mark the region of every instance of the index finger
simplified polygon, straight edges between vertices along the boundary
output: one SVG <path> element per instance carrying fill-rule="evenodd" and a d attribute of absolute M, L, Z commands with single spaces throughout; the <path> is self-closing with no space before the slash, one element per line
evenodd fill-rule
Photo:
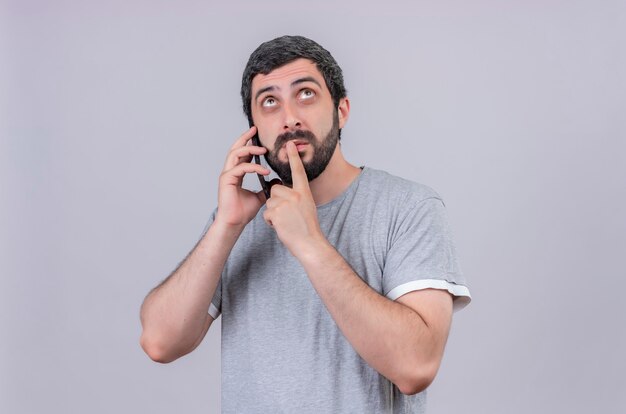
<path fill-rule="evenodd" d="M 295 144 L 291 140 L 286 145 L 287 153 L 290 166 L 291 170 L 293 188 L 297 190 L 302 189 L 309 188 L 308 180 L 305 169 Z"/>
<path fill-rule="evenodd" d="M 231 147 L 230 150 L 232 150 L 236 148 L 245 146 L 250 139 L 252 139 L 257 132 L 257 130 L 256 126 L 252 126 L 252 127 L 241 135 L 234 143 Z"/>

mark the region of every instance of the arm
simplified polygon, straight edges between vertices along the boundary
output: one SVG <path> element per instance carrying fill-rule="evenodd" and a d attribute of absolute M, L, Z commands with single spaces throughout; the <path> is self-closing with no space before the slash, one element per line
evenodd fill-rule
<path fill-rule="evenodd" d="M 301 161 L 294 146 L 288 142 L 287 150 L 292 171 L 293 188 L 278 186 L 272 187 L 272 196 L 268 202 L 263 218 L 275 229 L 280 240 L 302 264 L 312 284 L 345 337 L 367 363 L 395 384 L 404 394 L 414 394 L 426 388 L 432 381 L 439 367 L 450 327 L 452 311 L 452 299 L 448 292 L 429 289 L 407 293 L 395 302 L 384 297 L 372 289 L 355 273 L 344 259 L 328 242 L 319 228 L 316 209 Z"/>
<path fill-rule="evenodd" d="M 157 362 L 166 363 L 173 361 L 195 349 L 203 339 L 213 320 L 207 312 L 216 289 L 225 262 L 239 234 L 215 221 L 206 233 L 178 268 L 160 285 L 149 293 L 141 308 L 140 316 L 143 329 L 140 341 L 142 347 L 149 357 Z"/>
<path fill-rule="evenodd" d="M 265 148 L 246 145 L 257 130 L 253 127 L 236 140 L 231 148 L 219 181 L 218 200 L 218 210 L 215 220 L 204 235 L 177 269 L 163 282 L 148 294 L 141 307 L 140 316 L 143 329 L 140 343 L 145 352 L 155 361 L 165 363 L 173 361 L 195 349 L 203 339 L 213 320 L 208 311 L 226 261 L 234 245 L 245 226 L 256 214 L 265 201 L 264 195 L 241 189 L 242 177 L 247 173 L 269 174 L 269 170 L 259 165 L 250 163 L 251 155 L 265 153 Z"/>
<path fill-rule="evenodd" d="M 424 390 L 434 379 L 440 365 L 451 322 L 452 312 L 452 299 L 449 292 L 431 289 L 407 293 L 396 301 L 392 301 L 376 292 L 357 275 L 339 253 L 325 239 L 311 245 L 297 258 L 303 265 L 314 287 L 341 331 L 357 352 L 367 363 L 392 382 L 405 394 L 413 394 Z"/>

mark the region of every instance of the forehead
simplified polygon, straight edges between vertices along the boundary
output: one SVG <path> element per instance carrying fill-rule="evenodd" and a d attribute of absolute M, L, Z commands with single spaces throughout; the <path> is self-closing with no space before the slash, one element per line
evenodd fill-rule
<path fill-rule="evenodd" d="M 267 74 L 257 74 L 252 80 L 252 93 L 264 87 L 273 86 L 289 85 L 293 81 L 300 78 L 309 77 L 313 77 L 325 88 L 325 82 L 315 63 L 309 59 L 300 58 L 275 69 Z"/>

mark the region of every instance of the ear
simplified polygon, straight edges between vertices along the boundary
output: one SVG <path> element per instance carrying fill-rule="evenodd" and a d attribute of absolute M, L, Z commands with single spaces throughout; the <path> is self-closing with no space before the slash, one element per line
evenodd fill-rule
<path fill-rule="evenodd" d="M 347 97 L 343 98 L 339 101 L 338 109 L 339 129 L 342 129 L 345 125 L 349 117 L 350 107 L 350 103 L 349 99 Z"/>

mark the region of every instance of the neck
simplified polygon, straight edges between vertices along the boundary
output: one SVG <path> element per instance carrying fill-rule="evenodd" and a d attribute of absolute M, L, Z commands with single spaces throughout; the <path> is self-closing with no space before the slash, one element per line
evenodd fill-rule
<path fill-rule="evenodd" d="M 309 183 L 312 195 L 316 205 L 319 206 L 328 203 L 345 191 L 355 178 L 360 174 L 361 169 L 347 162 L 341 152 L 340 146 L 338 143 L 329 163 L 323 173 Z"/>

